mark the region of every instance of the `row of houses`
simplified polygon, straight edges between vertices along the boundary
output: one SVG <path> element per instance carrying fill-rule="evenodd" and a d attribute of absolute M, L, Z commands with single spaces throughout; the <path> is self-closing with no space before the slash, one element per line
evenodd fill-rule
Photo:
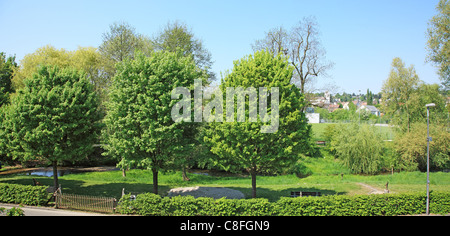
<path fill-rule="evenodd" d="M 331 95 L 328 91 L 324 93 L 324 97 L 316 97 L 310 100 L 312 107 L 318 107 L 326 109 L 330 112 L 333 112 L 338 109 L 342 109 L 349 110 L 350 108 L 349 106 L 352 102 L 356 107 L 356 112 L 359 112 L 363 110 L 367 111 L 376 116 L 383 116 L 379 109 L 372 105 L 368 105 L 367 102 L 364 102 L 356 100 L 349 102 L 331 101 Z M 320 123 L 320 113 L 314 113 L 314 109 L 307 109 L 306 112 L 309 123 Z M 380 101 L 374 101 L 374 104 Z"/>

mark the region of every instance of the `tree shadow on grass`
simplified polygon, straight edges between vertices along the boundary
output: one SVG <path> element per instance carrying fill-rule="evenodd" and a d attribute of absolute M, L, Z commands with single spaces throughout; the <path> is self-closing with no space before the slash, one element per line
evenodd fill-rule
<path fill-rule="evenodd" d="M 132 193 L 132 194 L 149 193 L 153 192 L 153 183 L 119 182 L 110 183 L 78 180 L 59 178 L 59 184 L 61 185 L 63 193 L 69 193 L 73 194 L 94 196 L 113 197 L 117 199 L 121 198 L 123 189 L 125 194 Z M 333 190 L 321 188 L 303 188 L 305 187 L 288 188 L 276 190 L 257 186 L 257 198 L 265 198 L 272 202 L 278 201 L 282 197 L 290 197 L 290 193 L 295 191 L 312 192 L 321 192 L 322 196 L 327 195 L 341 195 L 346 193 Z M 9 178 L 0 178 L 0 183 L 6 183 L 26 185 L 33 185 L 33 178 L 42 185 L 51 186 L 53 185 L 53 177 L 29 176 L 13 176 Z M 238 187 L 230 186 L 230 184 L 224 184 L 224 186 L 219 186 L 215 185 L 214 187 L 224 187 L 240 191 L 244 194 L 247 199 L 251 198 L 252 191 L 251 186 L 245 187 L 240 186 Z M 170 184 L 164 183 L 159 185 L 159 195 L 163 196 L 167 196 L 169 189 L 180 187 L 181 186 L 177 183 Z M 205 183 L 201 183 L 202 181 L 196 182 L 198 181 L 187 182 L 186 186 L 201 186 L 208 187 L 210 180 Z"/>

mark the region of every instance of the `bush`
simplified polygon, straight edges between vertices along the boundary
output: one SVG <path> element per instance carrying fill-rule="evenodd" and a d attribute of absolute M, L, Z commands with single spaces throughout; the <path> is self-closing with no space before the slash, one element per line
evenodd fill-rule
<path fill-rule="evenodd" d="M 347 125 L 341 125 L 336 128 L 336 134 L 332 135 L 331 145 L 330 149 L 335 152 L 337 156 L 341 159 L 346 166 L 351 169 L 353 173 L 375 174 L 379 172 L 382 168 L 383 163 L 382 158 L 384 154 L 384 146 L 383 139 L 374 126 L 368 125 L 359 125 L 355 123 Z"/>
<path fill-rule="evenodd" d="M 266 199 L 226 199 L 198 198 L 196 199 L 191 196 L 179 196 L 171 198 L 152 194 L 142 194 L 137 196 L 135 200 L 131 200 L 129 195 L 125 195 L 120 201 L 117 212 L 123 214 L 131 214 L 161 216 L 384 216 L 425 214 L 426 195 L 422 193 L 415 193 L 412 194 L 357 195 L 355 196 L 339 195 L 316 197 L 290 198 L 282 198 L 276 202 L 270 202 Z M 446 214 L 450 212 L 450 193 L 438 193 L 432 192 L 430 202 L 430 212 L 436 214 Z"/>
<path fill-rule="evenodd" d="M 0 202 L 9 203 L 21 204 L 30 205 L 44 205 L 47 201 L 51 195 L 47 191 L 48 186 L 30 186 L 14 184 L 10 184 L 0 183 Z"/>

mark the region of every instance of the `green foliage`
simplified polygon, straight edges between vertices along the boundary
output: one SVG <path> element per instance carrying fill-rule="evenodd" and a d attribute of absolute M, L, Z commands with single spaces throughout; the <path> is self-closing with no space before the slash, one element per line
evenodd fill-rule
<path fill-rule="evenodd" d="M 83 158 L 90 153 L 97 137 L 100 126 L 98 122 L 100 117 L 97 112 L 98 100 L 93 90 L 92 86 L 82 73 L 72 69 L 65 69 L 61 70 L 57 67 L 42 66 L 30 79 L 25 81 L 25 88 L 18 91 L 19 95 L 14 100 L 11 119 L 13 125 L 14 137 L 23 149 L 24 159 L 32 159 L 36 157 L 44 157 L 51 161 L 68 160 Z"/>
<path fill-rule="evenodd" d="M 413 65 L 406 69 L 404 62 L 399 58 L 394 58 L 391 65 L 392 67 L 388 79 L 383 82 L 382 91 L 382 95 L 383 99 L 382 108 L 386 114 L 391 117 L 394 125 L 399 125 L 404 130 L 409 130 L 414 114 L 412 107 L 417 102 L 413 100 L 415 90 L 416 90 L 420 82 L 420 80 Z"/>
<path fill-rule="evenodd" d="M 401 164 L 400 168 L 409 171 L 413 171 L 418 169 L 422 171 L 426 171 L 427 155 L 427 125 L 423 123 L 413 123 L 410 132 L 406 132 L 401 134 L 396 138 L 394 148 L 397 154 Z M 450 139 L 450 135 L 445 126 L 435 125 L 437 124 L 430 124 L 430 135 L 433 139 L 430 143 L 430 169 L 443 169 L 450 168 L 450 151 L 449 147 Z"/>
<path fill-rule="evenodd" d="M 25 80 L 25 88 L 18 90 L 18 95 L 14 98 L 11 106 L 3 112 L 4 119 L 0 133 L 0 137 L 7 141 L 7 149 L 0 148 L 1 151 L 25 161 L 42 158 L 53 163 L 55 169 L 57 161 L 71 161 L 84 158 L 91 153 L 101 127 L 99 122 L 100 118 L 98 111 L 98 99 L 90 82 L 86 79 L 85 74 L 71 68 L 61 69 L 57 67 L 42 66 L 33 76 Z M 55 185 L 58 179 L 55 175 Z"/>
<path fill-rule="evenodd" d="M 7 214 L 7 216 L 25 216 L 24 213 L 24 211 L 20 208 L 13 207 L 10 209 L 9 210 Z"/>
<path fill-rule="evenodd" d="M 47 201 L 51 195 L 47 191 L 48 186 L 31 186 L 15 184 L 10 184 L 0 183 L 0 202 L 9 203 L 21 204 L 30 205 L 44 205 Z"/>
<path fill-rule="evenodd" d="M 438 14 L 431 19 L 429 23 L 427 48 L 428 48 L 428 60 L 433 62 L 439 69 L 438 73 L 441 77 L 442 83 L 447 89 L 450 87 L 450 62 L 449 58 L 450 52 L 449 36 L 450 28 L 449 29 L 450 21 L 450 2 L 447 0 L 440 0 L 436 8 Z"/>
<path fill-rule="evenodd" d="M 118 158 L 139 161 L 154 172 L 154 191 L 157 191 L 157 174 L 159 169 L 167 169 L 174 159 L 176 152 L 183 148 L 183 132 L 186 127 L 186 123 L 175 123 L 171 116 L 171 109 L 177 101 L 171 99 L 171 91 L 177 87 L 193 87 L 193 81 L 203 77 L 203 72 L 198 69 L 191 57 L 184 57 L 179 53 L 163 51 L 154 52 L 148 57 L 141 53 L 137 53 L 134 60 L 128 59 L 118 65 L 116 74 L 113 80 L 108 107 L 108 113 L 104 120 L 106 127 L 104 134 L 106 154 Z"/>
<path fill-rule="evenodd" d="M 12 87 L 13 70 L 17 67 L 17 63 L 15 61 L 15 56 L 6 58 L 6 57 L 5 53 L 1 52 L 0 53 L 0 107 L 5 104 L 9 104 L 9 95 L 14 92 L 13 85 Z"/>
<path fill-rule="evenodd" d="M 208 76 L 209 81 L 214 81 L 216 78 L 215 74 L 210 70 L 213 63 L 211 58 L 211 54 L 203 45 L 202 41 L 196 38 L 193 33 L 185 24 L 176 21 L 173 23 L 169 22 L 159 34 L 155 37 L 153 41 L 157 50 L 164 50 L 172 52 L 177 52 L 181 53 L 185 56 L 192 56 L 193 59 L 198 67 L 206 72 Z"/>
<path fill-rule="evenodd" d="M 384 152 L 384 146 L 383 139 L 374 126 L 368 125 L 360 125 L 353 123 L 355 124 L 341 125 L 329 129 L 326 135 L 331 136 L 330 149 L 331 151 L 335 151 L 337 156 L 341 159 L 346 166 L 351 169 L 353 173 L 357 173 L 374 174 L 381 170 L 382 166 L 382 159 Z"/>
<path fill-rule="evenodd" d="M 300 91 L 291 82 L 293 70 L 286 58 L 280 55 L 276 56 L 266 51 L 261 51 L 235 62 L 233 71 L 224 78 L 220 87 L 225 97 L 227 87 L 235 88 L 240 87 L 246 88 L 251 87 L 258 89 L 264 87 L 269 91 L 274 87 L 278 87 L 280 96 L 279 101 L 279 124 L 278 131 L 274 133 L 264 133 L 260 132 L 262 126 L 266 125 L 259 118 L 257 122 L 248 122 L 249 102 L 245 101 L 247 109 L 245 115 L 247 122 L 213 122 L 206 131 L 204 141 L 211 146 L 211 151 L 221 159 L 215 161 L 225 169 L 233 168 L 244 169 L 250 173 L 252 178 L 253 197 L 256 197 L 256 173 L 276 172 L 298 160 L 299 154 L 306 153 L 311 146 L 310 139 L 311 133 L 310 128 L 302 111 L 305 103 Z"/>
<path fill-rule="evenodd" d="M 136 200 L 130 200 L 130 195 L 125 195 L 120 201 L 117 212 L 123 214 L 131 214 L 161 216 L 384 216 L 407 215 L 421 214 L 425 213 L 426 197 L 425 193 L 416 193 L 414 194 L 394 194 L 372 195 L 360 195 L 350 196 L 334 195 L 317 197 L 282 198 L 275 202 L 270 202 L 266 199 L 227 199 L 223 198 L 215 200 L 211 198 L 198 198 L 196 199 L 191 196 L 179 196 L 171 198 L 158 196 L 153 194 L 141 194 L 136 196 Z M 432 192 L 430 198 L 430 212 L 436 214 L 446 214 L 450 212 L 450 194 L 443 192 Z"/>

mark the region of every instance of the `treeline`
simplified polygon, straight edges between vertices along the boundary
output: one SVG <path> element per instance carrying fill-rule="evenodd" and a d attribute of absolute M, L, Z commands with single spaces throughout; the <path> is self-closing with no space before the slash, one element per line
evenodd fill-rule
<path fill-rule="evenodd" d="M 235 62 L 233 69 L 222 78 L 222 84 L 213 96 L 226 95 L 226 87 L 245 87 L 266 88 L 270 92 L 272 87 L 278 88 L 279 103 L 275 113 L 275 94 L 271 92 L 267 94 L 270 107 L 263 118 L 258 115 L 256 122 L 222 122 L 226 117 L 217 117 L 216 111 L 220 107 L 215 103 L 203 104 L 205 108 L 216 121 L 191 122 L 194 118 L 187 105 L 177 112 L 192 115 L 191 119 L 175 122 L 172 116 L 172 107 L 186 97 L 174 95 L 172 91 L 180 86 L 190 89 L 192 99 L 194 80 L 200 80 L 206 87 L 216 76 L 210 71 L 211 55 L 185 26 L 177 22 L 168 25 L 153 39 L 137 33 L 134 28 L 125 23 L 112 24 L 108 32 L 103 35 L 103 42 L 98 49 L 81 47 L 73 52 L 46 46 L 24 57 L 19 67 L 11 57 L 4 64 L 8 74 L 1 81 L 9 81 L 8 95 L 0 110 L 2 121 L 0 125 L 0 154 L 5 162 L 39 162 L 53 165 L 54 186 L 58 186 L 57 166 L 64 162 L 85 161 L 98 145 L 104 150 L 101 154 L 117 163 L 125 175 L 128 168 L 136 167 L 150 169 L 153 173 L 153 192 L 158 194 L 158 172 L 169 170 L 183 170 L 186 181 L 186 169 L 193 166 L 217 168 L 229 171 L 247 171 L 252 177 L 252 196 L 256 198 L 256 174 L 275 174 L 284 173 L 294 165 L 302 155 L 312 155 L 317 151 L 311 139 L 311 129 L 303 112 L 306 103 L 300 89 L 293 84 L 295 69 L 287 55 L 262 49 Z M 271 125 L 276 124 L 277 132 L 261 133 L 261 127 Z M 222 109 L 226 110 L 224 102 Z"/>

